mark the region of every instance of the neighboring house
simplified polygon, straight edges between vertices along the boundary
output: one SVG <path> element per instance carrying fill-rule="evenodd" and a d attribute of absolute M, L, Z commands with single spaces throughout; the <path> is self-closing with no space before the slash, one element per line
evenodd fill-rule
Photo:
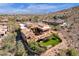
<path fill-rule="evenodd" d="M 6 34 L 8 30 L 8 26 L 7 25 L 8 19 L 3 19 L 1 20 L 0 21 L 0 38 L 1 38 Z"/>
<path fill-rule="evenodd" d="M 1 20 L 0 21 L 0 49 L 2 46 L 2 40 L 8 31 L 8 26 L 7 25 L 8 19 L 3 19 Z"/>
<path fill-rule="evenodd" d="M 50 20 L 43 20 L 42 22 L 53 25 L 57 25 L 65 23 L 64 22 L 64 20 L 60 19 L 55 19 L 57 20 L 52 19 Z"/>

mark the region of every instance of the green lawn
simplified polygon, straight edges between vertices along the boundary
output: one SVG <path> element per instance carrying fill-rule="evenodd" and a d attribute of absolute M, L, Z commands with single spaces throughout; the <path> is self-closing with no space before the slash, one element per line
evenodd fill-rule
<path fill-rule="evenodd" d="M 47 46 L 51 45 L 54 46 L 61 42 L 60 38 L 56 35 L 52 35 L 47 41 L 40 41 L 39 45 L 40 44 L 42 46 Z"/>

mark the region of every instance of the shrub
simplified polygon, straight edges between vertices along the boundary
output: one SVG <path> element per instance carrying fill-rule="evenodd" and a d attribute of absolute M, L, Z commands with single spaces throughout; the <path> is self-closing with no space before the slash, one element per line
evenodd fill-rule
<path fill-rule="evenodd" d="M 20 39 L 17 43 L 16 50 L 17 48 L 16 53 L 15 55 L 18 56 L 28 55 L 25 53 L 27 52 L 24 48 L 24 47 Z"/>
<path fill-rule="evenodd" d="M 38 43 L 39 42 L 32 42 L 29 44 L 31 49 L 35 52 L 40 54 L 40 53 L 45 51 L 45 48 L 41 48 Z"/>
<path fill-rule="evenodd" d="M 52 18 L 57 19 L 66 19 L 67 17 L 65 15 L 61 14 L 57 15 L 56 15 Z"/>
<path fill-rule="evenodd" d="M 79 52 L 75 49 L 71 49 L 67 52 L 69 55 L 70 56 L 78 56 L 79 54 Z"/>
<path fill-rule="evenodd" d="M 15 32 L 15 30 L 18 30 L 20 28 L 19 24 L 14 21 L 9 21 L 8 24 L 8 28 L 9 32 Z"/>
<path fill-rule="evenodd" d="M 16 43 L 15 38 L 15 33 L 8 33 L 6 37 L 4 37 L 3 41 L 2 39 L 3 45 L 3 50 L 4 50 L 9 53 L 14 54 L 15 52 Z"/>
<path fill-rule="evenodd" d="M 62 51 L 58 54 L 61 56 L 79 56 L 79 52 L 75 49 L 65 49 L 61 50 Z"/>

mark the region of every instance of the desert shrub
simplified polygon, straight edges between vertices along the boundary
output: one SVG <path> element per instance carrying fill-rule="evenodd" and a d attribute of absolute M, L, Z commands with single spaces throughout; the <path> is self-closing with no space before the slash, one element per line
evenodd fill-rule
<path fill-rule="evenodd" d="M 69 56 L 78 56 L 79 54 L 79 52 L 75 49 L 69 49 L 67 53 Z"/>
<path fill-rule="evenodd" d="M 7 36 L 5 36 L 3 40 L 4 46 L 11 45 L 13 44 L 14 46 L 16 42 L 15 43 L 16 39 L 15 41 L 16 37 L 15 39 L 16 35 L 16 33 L 8 33 Z"/>
<path fill-rule="evenodd" d="M 27 21 L 27 19 L 21 19 L 20 22 L 23 23 Z"/>
<path fill-rule="evenodd" d="M 14 55 L 19 56 L 27 55 L 27 53 L 25 52 L 27 52 L 24 48 L 23 44 L 22 43 L 20 39 L 17 43 L 16 50 L 16 54 Z"/>
<path fill-rule="evenodd" d="M 8 33 L 6 37 L 4 37 L 3 41 L 2 39 L 3 45 L 3 50 L 5 50 L 7 52 L 14 54 L 15 52 L 16 43 L 15 36 L 16 38 L 16 33 Z"/>
<path fill-rule="evenodd" d="M 19 24 L 14 21 L 9 21 L 8 24 L 8 28 L 9 32 L 15 32 L 15 30 L 18 30 L 20 28 Z"/>
<path fill-rule="evenodd" d="M 61 56 L 78 56 L 79 54 L 79 53 L 76 49 L 72 48 L 73 49 L 66 49 L 60 50 L 62 51 L 58 54 Z"/>
<path fill-rule="evenodd" d="M 34 22 L 38 22 L 39 17 L 37 16 L 33 16 L 32 18 Z"/>
<path fill-rule="evenodd" d="M 57 15 L 56 15 L 52 18 L 57 19 L 66 19 L 67 17 L 65 15 L 61 14 Z"/>
<path fill-rule="evenodd" d="M 45 51 L 45 48 L 41 48 L 38 43 L 39 42 L 32 42 L 30 43 L 29 44 L 30 48 L 35 52 L 40 54 L 40 53 Z"/>

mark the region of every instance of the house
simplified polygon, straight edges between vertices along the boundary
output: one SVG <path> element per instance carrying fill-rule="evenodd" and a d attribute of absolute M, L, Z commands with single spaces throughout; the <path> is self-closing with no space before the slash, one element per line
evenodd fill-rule
<path fill-rule="evenodd" d="M 0 38 L 4 37 L 5 35 L 8 31 L 8 23 L 7 25 L 8 19 L 3 18 L 5 19 L 0 20 Z"/>
<path fill-rule="evenodd" d="M 1 20 L 0 21 L 0 50 L 2 47 L 2 39 L 4 39 L 4 37 L 8 31 L 8 19 L 4 18 Z"/>
<path fill-rule="evenodd" d="M 43 23 L 37 22 L 39 23 L 27 22 L 24 24 L 20 24 L 20 25 L 22 36 L 25 40 L 27 39 L 29 41 L 39 41 L 37 40 L 42 39 L 46 37 L 51 35 L 51 29 L 49 25 Z"/>
<path fill-rule="evenodd" d="M 51 29 L 49 25 L 47 24 L 42 23 L 38 23 L 38 28 L 39 28 L 43 31 L 45 31 Z"/>
<path fill-rule="evenodd" d="M 26 29 L 25 24 L 19 24 L 21 29 L 25 29 L 25 27 Z"/>
<path fill-rule="evenodd" d="M 2 18 L 4 19 L 0 20 L 0 22 L 8 22 L 8 19 L 6 18 Z"/>
<path fill-rule="evenodd" d="M 50 20 L 43 20 L 42 22 L 52 25 L 57 25 L 65 23 L 64 22 L 64 20 L 60 19 L 54 19 L 56 20 L 52 19 Z"/>

